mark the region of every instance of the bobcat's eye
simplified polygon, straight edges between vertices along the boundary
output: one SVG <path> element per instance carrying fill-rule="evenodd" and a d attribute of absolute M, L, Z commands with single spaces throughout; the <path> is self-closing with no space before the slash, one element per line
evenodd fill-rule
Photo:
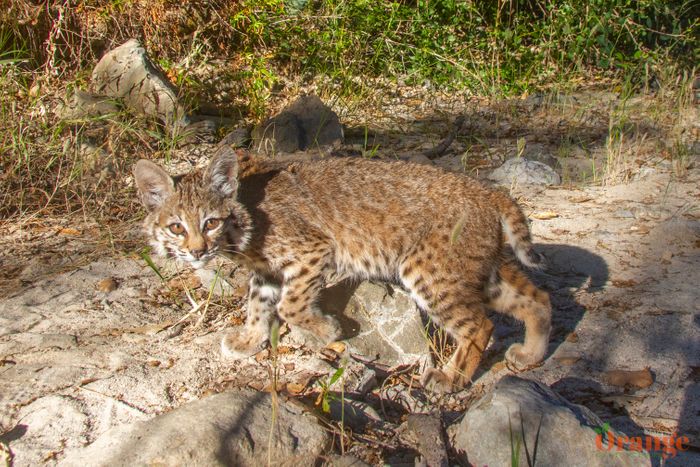
<path fill-rule="evenodd" d="M 168 227 L 171 232 L 176 235 L 182 235 L 185 233 L 185 229 L 183 225 L 180 223 L 175 222 L 175 223 L 170 224 Z"/>
<path fill-rule="evenodd" d="M 204 230 L 206 231 L 210 231 L 215 229 L 221 224 L 221 220 L 219 219 L 213 218 L 205 221 L 204 226 Z"/>

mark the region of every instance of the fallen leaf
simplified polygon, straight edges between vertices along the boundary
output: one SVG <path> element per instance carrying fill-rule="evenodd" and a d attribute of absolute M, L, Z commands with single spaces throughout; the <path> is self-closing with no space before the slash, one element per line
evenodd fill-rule
<path fill-rule="evenodd" d="M 571 366 L 573 365 L 580 360 L 581 360 L 581 356 L 562 356 L 560 357 L 555 357 L 554 360 L 565 366 Z"/>
<path fill-rule="evenodd" d="M 78 230 L 74 228 L 62 228 L 58 230 L 58 234 L 64 235 L 77 236 L 81 235 L 81 231 Z"/>
<path fill-rule="evenodd" d="M 643 225 L 638 225 L 640 226 L 632 226 L 630 227 L 630 231 L 640 234 L 645 234 L 649 233 L 651 229 L 647 226 Z"/>
<path fill-rule="evenodd" d="M 199 277 L 193 274 L 188 274 L 190 275 L 176 277 L 170 280 L 167 284 L 169 288 L 174 289 L 182 289 L 186 288 L 189 290 L 198 288 L 202 285 Z"/>
<path fill-rule="evenodd" d="M 566 342 L 575 343 L 579 342 L 579 338 L 576 332 L 570 332 L 572 333 L 568 334 L 566 338 L 565 337 Z"/>
<path fill-rule="evenodd" d="M 561 229 L 557 228 L 551 230 L 551 233 L 557 235 L 565 235 L 570 233 L 570 231 L 566 229 Z"/>
<path fill-rule="evenodd" d="M 614 370 L 608 371 L 603 374 L 603 380 L 610 385 L 622 387 L 626 387 L 647 388 L 653 384 L 653 376 L 648 367 L 642 370 L 633 371 L 627 370 Z"/>
<path fill-rule="evenodd" d="M 531 218 L 539 220 L 547 220 L 556 218 L 560 217 L 558 216 L 560 215 L 552 211 L 540 211 L 542 212 L 537 212 L 530 215 Z"/>
<path fill-rule="evenodd" d="M 618 279 L 614 279 L 616 280 L 612 280 L 612 285 L 619 288 L 627 288 L 636 286 L 639 283 L 634 280 L 630 279 L 626 280 Z"/>
<path fill-rule="evenodd" d="M 117 289 L 118 287 L 118 283 L 115 278 L 109 277 L 111 278 L 106 278 L 99 281 L 96 285 L 96 290 L 103 292 L 108 293 Z"/>
<path fill-rule="evenodd" d="M 332 350 L 339 354 L 341 354 L 345 352 L 346 348 L 346 344 L 340 341 L 336 341 L 329 344 L 325 347 Z"/>
<path fill-rule="evenodd" d="M 572 202 L 573 203 L 581 203 L 593 200 L 594 199 L 592 196 L 586 195 L 582 195 L 577 197 L 573 197 L 568 200 Z"/>
<path fill-rule="evenodd" d="M 302 393 L 306 388 L 307 386 L 303 384 L 290 382 L 286 384 L 286 388 L 289 393 L 293 395 L 298 395 Z"/>
<path fill-rule="evenodd" d="M 164 322 L 155 324 L 150 324 L 142 326 L 135 327 L 124 331 L 125 332 L 136 334 L 154 335 L 176 322 L 173 320 L 169 320 Z"/>

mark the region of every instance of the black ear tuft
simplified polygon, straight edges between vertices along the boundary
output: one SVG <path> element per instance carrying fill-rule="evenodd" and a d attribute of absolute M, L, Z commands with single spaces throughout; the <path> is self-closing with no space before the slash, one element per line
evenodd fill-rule
<path fill-rule="evenodd" d="M 232 197 L 236 195 L 238 184 L 238 158 L 236 152 L 232 150 L 229 146 L 225 145 L 218 150 L 214 156 L 209 166 L 207 173 L 207 179 L 210 185 L 210 190 L 219 197 Z"/>
<path fill-rule="evenodd" d="M 141 200 L 147 209 L 153 210 L 161 206 L 166 199 L 174 192 L 174 183 L 172 178 L 161 168 L 152 162 L 142 159 L 135 164 L 133 171 L 136 185 L 140 195 Z"/>

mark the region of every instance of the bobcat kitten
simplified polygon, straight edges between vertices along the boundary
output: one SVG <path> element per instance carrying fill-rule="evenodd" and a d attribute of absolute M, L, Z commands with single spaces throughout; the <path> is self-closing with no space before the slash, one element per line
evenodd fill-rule
<path fill-rule="evenodd" d="M 445 391 L 460 388 L 470 381 L 494 328 L 485 311 L 487 307 L 513 316 L 526 324 L 524 344 L 513 344 L 505 356 L 514 367 L 525 368 L 544 359 L 550 331 L 551 309 L 548 294 L 537 289 L 504 252 L 504 237 L 522 264 L 535 267 L 539 259 L 532 249 L 527 221 L 511 197 L 470 178 L 424 165 L 345 158 L 282 164 L 225 147 L 216 153 L 207 170 L 190 173 L 176 181 L 154 163 L 141 159 L 133 169 L 141 200 L 149 211 L 144 225 L 157 252 L 201 267 L 216 255 L 231 257 L 251 270 L 246 322 L 242 330 L 225 335 L 221 344 L 224 355 L 240 358 L 257 353 L 268 338 L 269 324 L 275 314 L 293 326 L 298 326 L 329 343 L 339 338 L 339 326 L 333 318 L 322 314 L 315 303 L 327 277 L 336 274 L 361 279 L 372 278 L 400 282 L 435 323 L 444 327 L 459 345 L 450 360 L 442 369 L 428 369 L 421 378 L 424 386 Z"/>

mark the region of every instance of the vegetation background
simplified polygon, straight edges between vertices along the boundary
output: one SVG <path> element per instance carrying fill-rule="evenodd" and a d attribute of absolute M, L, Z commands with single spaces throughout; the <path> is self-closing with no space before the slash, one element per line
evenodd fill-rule
<path fill-rule="evenodd" d="M 87 84 L 91 68 L 106 51 L 136 36 L 172 82 L 184 90 L 185 100 L 193 109 L 205 101 L 254 122 L 269 112 L 269 100 L 289 82 L 315 82 L 321 92 L 358 104 L 371 94 L 377 77 L 397 86 L 420 86 L 495 98 L 519 96 L 545 91 L 569 92 L 585 86 L 602 86 L 630 96 L 634 91 L 668 93 L 687 103 L 700 56 L 700 2 L 691 0 L 594 0 L 589 2 L 542 0 L 479 1 L 433 0 L 397 1 L 341 0 L 143 1 L 135 0 L 48 1 L 2 0 L 0 7 L 0 216 L 20 216 L 55 206 L 67 213 L 100 207 L 83 185 L 88 164 L 68 142 L 78 140 L 84 125 L 59 120 L 54 103 Z M 111 131 L 114 152 L 130 153 L 159 151 L 173 144 L 155 128 L 144 133 L 122 114 Z M 109 180 L 102 187 L 111 193 Z M 105 211 L 92 209 L 98 217 Z"/>

